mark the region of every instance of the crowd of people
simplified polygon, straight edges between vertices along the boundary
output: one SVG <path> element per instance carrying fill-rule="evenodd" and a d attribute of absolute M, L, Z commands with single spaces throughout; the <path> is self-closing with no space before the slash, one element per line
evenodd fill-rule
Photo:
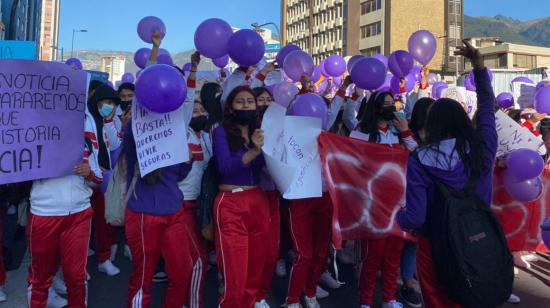
<path fill-rule="evenodd" d="M 125 188 L 124 253 L 133 262 L 128 294 L 128 307 L 150 307 L 153 280 L 167 279 L 164 307 L 203 307 L 203 293 L 207 269 L 216 265 L 219 273 L 219 307 L 266 307 L 273 274 L 290 277 L 285 307 L 320 307 L 318 299 L 329 295 L 322 287 L 338 288 L 341 284 L 329 269 L 331 257 L 332 202 L 325 186 L 321 197 L 287 201 L 282 198 L 269 174 L 262 152 L 265 137 L 260 123 L 274 96 L 264 84 L 265 77 L 277 67 L 271 62 L 260 69 L 240 67 L 221 83 L 206 83 L 195 98 L 197 70 L 201 56 L 196 52 L 191 58 L 191 70 L 185 74 L 188 90 L 184 107 L 188 144 L 190 161 L 156 170 L 142 177 L 139 170 L 131 116 L 134 84 L 124 82 L 116 90 L 104 83 L 92 81 L 89 87 L 82 163 L 74 167 L 74 175 L 3 186 L 0 195 L 3 211 L 26 200 L 29 204 L 27 237 L 31 260 L 28 279 L 28 307 L 64 306 L 85 308 L 87 301 L 87 263 L 92 226 L 99 271 L 111 277 L 121 272 L 112 262 L 117 254 L 120 228 L 107 223 L 105 216 L 106 193 L 100 187 L 105 174 L 111 174 L 110 181 L 119 180 Z M 486 205 L 491 204 L 493 168 L 496 162 L 495 96 L 480 53 L 466 41 L 456 53 L 472 60 L 478 99 L 476 117 L 471 121 L 462 105 L 452 99 L 431 99 L 427 67 L 422 69 L 422 81 L 408 94 L 402 84 L 402 93 L 362 91 L 357 86 L 350 94 L 348 90 L 354 83 L 348 75 L 335 93 L 324 93 L 328 108 L 328 130 L 347 137 L 352 130 L 365 134 L 369 141 L 418 153 L 408 158 L 406 205 L 398 214 L 397 221 L 402 229 L 415 235 L 415 242 L 398 237 L 372 238 L 348 242 L 336 258 L 341 263 L 355 264 L 359 283 L 359 308 L 373 307 L 378 273 L 381 277 L 383 308 L 403 307 L 402 301 L 412 307 L 461 307 L 438 282 L 432 256 L 437 248 L 430 244 L 441 235 L 443 215 L 440 205 L 444 200 L 432 177 L 457 190 L 464 188 L 472 177 L 477 178 L 475 190 Z M 544 114 L 518 115 L 516 119 L 536 133 Z M 148 65 L 155 65 L 162 39 L 156 32 Z M 314 84 L 304 75 L 299 95 L 314 91 Z M 212 203 L 210 225 L 204 228 L 204 203 Z M 5 272 L 0 261 L 0 285 L 5 285 Z M 509 293 L 509 302 L 519 303 L 518 296 Z M 292 262 L 289 274 L 285 262 L 289 255 Z M 6 294 L 0 288 L 0 300 L 6 300 Z M 123 172 L 106 173 L 117 168 Z M 519 111 L 507 110 L 513 116 Z M 58 293 L 67 295 L 66 302 Z"/>

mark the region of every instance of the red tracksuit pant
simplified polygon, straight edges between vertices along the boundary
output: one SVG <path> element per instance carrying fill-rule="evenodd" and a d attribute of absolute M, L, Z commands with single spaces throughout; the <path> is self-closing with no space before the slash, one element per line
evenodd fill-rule
<path fill-rule="evenodd" d="M 185 201 L 183 218 L 185 225 L 185 236 L 182 243 L 186 248 L 187 257 L 185 258 L 190 261 L 185 263 L 180 270 L 186 273 L 185 276 L 192 278 L 186 282 L 186 287 L 184 291 L 184 296 L 187 308 L 197 308 L 202 307 L 203 288 L 206 277 L 206 272 L 208 263 L 207 254 L 207 245 L 205 240 L 201 233 L 197 223 L 196 212 L 196 201 Z"/>
<path fill-rule="evenodd" d="M 28 238 L 31 256 L 31 269 L 29 273 L 29 304 L 31 308 L 42 308 L 46 307 L 48 296 L 48 290 L 61 262 L 61 266 L 68 293 L 68 307 L 86 307 L 87 290 L 86 277 L 87 254 L 91 230 L 91 220 L 94 211 L 90 208 L 84 211 L 66 216 L 45 216 L 29 215 Z"/>
<path fill-rule="evenodd" d="M 298 303 L 302 293 L 309 297 L 315 297 L 317 285 L 322 274 L 326 270 L 330 243 L 332 227 L 332 202 L 327 192 L 321 197 L 296 200 L 292 200 L 289 207 L 290 217 L 290 229 L 297 257 L 293 265 L 290 277 L 288 296 L 286 302 L 289 304 Z"/>
<path fill-rule="evenodd" d="M 269 220 L 270 218 L 268 236 L 265 243 L 269 246 L 267 258 L 264 267 L 261 287 L 257 296 L 256 301 L 260 301 L 266 298 L 268 292 L 269 292 L 273 276 L 279 255 L 280 233 L 280 206 L 279 199 L 280 195 L 278 191 L 265 192 L 269 203 Z"/>
<path fill-rule="evenodd" d="M 92 193 L 91 202 L 94 213 L 93 219 L 95 240 L 96 255 L 99 263 L 102 263 L 110 259 L 111 253 L 111 247 L 116 244 L 117 236 L 117 228 L 108 224 L 105 219 L 105 202 L 104 195 L 98 188 Z"/>
<path fill-rule="evenodd" d="M 371 305 L 373 299 L 376 283 L 376 275 L 378 271 L 382 271 L 382 293 L 384 302 L 388 302 L 395 299 L 397 288 L 397 280 L 399 272 L 401 251 L 404 245 L 404 239 L 397 237 L 386 237 L 388 238 L 370 239 L 361 240 L 362 252 L 362 267 L 360 277 L 360 305 Z"/>
<path fill-rule="evenodd" d="M 190 262 L 187 246 L 181 244 L 186 237 L 186 229 L 185 212 L 183 207 L 173 214 L 162 216 L 158 216 L 135 212 L 126 208 L 125 228 L 127 240 L 132 256 L 132 273 L 130 278 L 129 289 L 128 307 L 137 308 L 150 307 L 151 297 L 152 279 L 156 270 L 161 254 L 164 258 L 168 279 L 164 302 L 164 307 L 182 307 L 185 303 L 184 295 L 191 277 L 191 273 L 182 271 L 183 264 Z"/>
<path fill-rule="evenodd" d="M 269 215 L 268 201 L 265 194 L 262 190 L 257 188 L 241 192 L 220 192 L 215 200 L 214 213 L 216 249 L 218 265 L 223 277 L 225 289 L 218 306 L 224 308 L 252 308 L 254 304 L 262 283 L 262 276 L 268 249 L 266 245 L 266 239 L 268 235 Z"/>
<path fill-rule="evenodd" d="M 417 272 L 421 288 L 422 296 L 425 308 L 460 308 L 461 306 L 446 296 L 444 290 L 440 286 L 436 274 L 432 258 L 431 248 L 428 240 L 424 237 L 420 236 L 418 239 L 417 264 Z"/>

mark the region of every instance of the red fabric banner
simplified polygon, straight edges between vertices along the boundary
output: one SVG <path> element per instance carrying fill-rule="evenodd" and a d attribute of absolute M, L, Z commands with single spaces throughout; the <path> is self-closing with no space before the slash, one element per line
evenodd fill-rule
<path fill-rule="evenodd" d="M 396 213 L 405 203 L 406 169 L 408 151 L 398 147 L 385 146 L 328 133 L 322 133 L 319 140 L 319 146 L 327 187 L 334 205 L 333 230 L 333 241 L 337 249 L 342 240 L 386 236 L 390 235 L 408 237 L 397 225 Z M 542 175 L 544 186 L 542 196 L 534 202 L 524 203 L 512 199 L 505 190 L 503 184 L 503 170 L 496 168 L 494 180 L 494 194 L 492 207 L 500 221 L 506 234 L 510 250 L 546 251 L 545 245 L 541 244 L 540 227 L 545 218 L 550 215 L 550 163 Z"/>

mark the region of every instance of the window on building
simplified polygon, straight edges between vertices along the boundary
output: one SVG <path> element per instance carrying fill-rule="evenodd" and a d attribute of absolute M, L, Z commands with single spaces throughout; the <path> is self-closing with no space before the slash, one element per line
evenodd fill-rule
<path fill-rule="evenodd" d="M 375 36 L 380 34 L 381 32 L 381 23 L 380 21 L 378 22 L 372 23 L 361 27 L 361 38 L 365 38 Z"/>
<path fill-rule="evenodd" d="M 376 55 L 381 53 L 381 46 L 375 46 L 370 48 L 364 49 L 360 51 L 362 55 L 369 57 Z"/>
<path fill-rule="evenodd" d="M 531 55 L 514 54 L 514 67 L 517 68 L 535 68 L 536 66 L 536 57 Z"/>
<path fill-rule="evenodd" d="M 361 3 L 361 15 L 364 15 L 381 9 L 381 0 L 368 0 L 366 1 Z"/>

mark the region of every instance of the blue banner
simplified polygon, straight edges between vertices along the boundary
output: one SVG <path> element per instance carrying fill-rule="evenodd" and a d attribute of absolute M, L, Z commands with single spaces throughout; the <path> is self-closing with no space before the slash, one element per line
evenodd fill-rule
<path fill-rule="evenodd" d="M 33 41 L 20 41 L 4 40 L 0 40 L 0 59 L 17 59 L 36 60 L 37 56 L 36 43 Z"/>

